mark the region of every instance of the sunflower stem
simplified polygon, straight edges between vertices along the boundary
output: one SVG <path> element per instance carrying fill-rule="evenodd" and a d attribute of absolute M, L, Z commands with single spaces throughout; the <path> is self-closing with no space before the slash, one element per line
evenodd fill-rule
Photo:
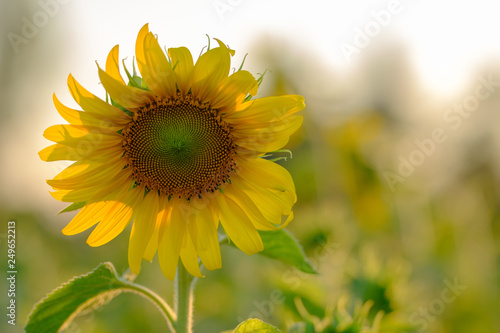
<path fill-rule="evenodd" d="M 193 290 L 195 279 L 185 268 L 182 262 L 179 262 L 177 275 L 176 280 L 176 298 L 177 314 L 176 333 L 192 333 L 192 321 L 193 299 Z"/>
<path fill-rule="evenodd" d="M 161 312 L 166 321 L 171 332 L 175 332 L 172 328 L 176 326 L 176 315 L 167 303 L 158 295 L 144 286 L 133 283 L 130 279 L 126 277 L 121 277 L 127 281 L 128 289 L 135 291 L 138 294 L 148 299 L 156 305 Z"/>

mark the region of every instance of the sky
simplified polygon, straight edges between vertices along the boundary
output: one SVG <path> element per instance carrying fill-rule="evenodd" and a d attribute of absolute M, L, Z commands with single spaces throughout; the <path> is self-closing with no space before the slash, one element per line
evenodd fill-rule
<path fill-rule="evenodd" d="M 246 49 L 250 43 L 262 35 L 272 35 L 292 41 L 298 47 L 312 54 L 327 65 L 346 70 L 356 65 L 357 54 L 347 59 L 342 49 L 343 44 L 356 45 L 356 38 L 363 33 L 368 36 L 368 45 L 375 45 L 385 37 L 391 36 L 400 40 L 409 48 L 413 63 L 425 84 L 439 91 L 450 92 L 460 87 L 468 73 L 481 63 L 500 54 L 500 22 L 497 18 L 498 4 L 494 1 L 419 1 L 415 0 L 351 1 L 280 1 L 246 0 L 144 1 L 103 1 L 59 0 L 60 5 L 45 27 L 40 29 L 39 35 L 52 28 L 58 29 L 60 36 L 78 55 L 71 53 L 72 61 L 68 62 L 72 69 L 90 63 L 89 59 L 95 60 L 104 59 L 103 53 L 117 43 L 122 45 L 122 54 L 133 55 L 134 39 L 143 23 L 149 22 L 151 30 L 158 33 L 161 41 L 168 45 L 185 45 L 193 49 L 199 49 L 206 41 L 205 34 L 223 39 L 236 50 Z M 57 0 L 41 0 L 30 9 L 33 15 L 44 8 L 39 4 Z M 20 31 L 23 21 L 19 17 L 17 26 Z M 11 27 L 16 28 L 15 18 L 10 18 L 14 23 Z M 357 47 L 361 54 L 365 47 Z"/>
<path fill-rule="evenodd" d="M 286 41 L 297 54 L 309 55 L 303 59 L 324 66 L 326 73 L 334 70 L 348 77 L 350 72 L 355 71 L 363 54 L 384 47 L 386 41 L 397 41 L 407 48 L 411 63 L 421 85 L 428 90 L 444 96 L 452 95 L 464 88 L 471 80 L 471 76 L 486 63 L 494 63 L 500 56 L 500 21 L 498 17 L 498 4 L 493 1 L 419 1 L 415 0 L 387 1 L 266 1 L 262 0 L 130 1 L 39 0 L 26 3 L 23 11 L 5 1 L 0 3 L 4 23 L 2 35 L 6 36 L 0 54 L 0 63 L 14 75 L 26 75 L 10 89 L 17 94 L 13 101 L 9 126 L 0 135 L 2 142 L 0 157 L 3 170 L 0 180 L 5 185 L 3 196 L 8 204 L 17 205 L 22 199 L 35 207 L 43 207 L 54 200 L 47 195 L 48 187 L 43 180 L 51 177 L 65 165 L 47 166 L 38 159 L 36 152 L 50 143 L 41 137 L 44 128 L 62 121 L 51 104 L 54 91 L 61 101 L 71 107 L 77 107 L 67 90 L 66 77 L 71 72 L 79 82 L 92 92 L 104 97 L 104 92 L 98 81 L 96 62 L 104 66 L 107 54 L 114 45 L 120 44 L 120 57 L 131 61 L 134 54 L 135 40 L 139 29 L 146 23 L 150 23 L 150 30 L 158 36 L 160 44 L 169 47 L 187 46 L 195 57 L 207 42 L 207 36 L 219 38 L 237 51 L 233 64 L 239 64 L 246 53 L 252 54 L 252 48 L 264 35 Z M 39 27 L 22 43 L 12 41 L 13 34 L 24 38 L 27 24 L 38 23 Z M 30 172 L 22 175 L 17 171 L 30 167 Z M 25 188 L 35 188 L 27 196 Z M 26 121 L 28 114 L 31 121 L 27 126 Z"/>
<path fill-rule="evenodd" d="M 195 49 L 205 42 L 205 34 L 224 39 L 236 49 L 245 49 L 249 43 L 262 35 L 274 35 L 291 41 L 300 48 L 312 54 L 327 65 L 342 69 L 348 69 L 356 65 L 356 58 L 363 50 L 364 43 L 356 43 L 356 38 L 363 33 L 368 37 L 367 45 L 374 44 L 387 35 L 400 39 L 409 49 L 416 70 L 424 84 L 439 92 L 450 93 L 462 86 L 472 71 L 483 62 L 500 55 L 500 22 L 497 17 L 499 3 L 492 1 L 429 1 L 406 0 L 396 1 L 285 1 L 211 0 L 207 1 L 178 1 L 174 2 L 156 1 L 143 1 L 144 9 L 138 10 L 133 20 L 128 19 L 138 6 L 132 1 L 122 1 L 118 7 L 117 2 L 103 1 L 98 7 L 88 6 L 86 2 L 78 2 L 73 14 L 79 23 L 97 22 L 77 31 L 81 40 L 93 45 L 98 54 L 118 41 L 133 47 L 129 36 L 135 36 L 139 27 L 145 22 L 151 22 L 151 29 L 158 32 L 165 43 L 176 45 L 186 44 Z M 359 53 L 347 58 L 342 48 L 343 43 L 358 46 Z M 94 36 L 100 36 L 97 44 Z M 133 54 L 130 47 L 128 54 Z"/>

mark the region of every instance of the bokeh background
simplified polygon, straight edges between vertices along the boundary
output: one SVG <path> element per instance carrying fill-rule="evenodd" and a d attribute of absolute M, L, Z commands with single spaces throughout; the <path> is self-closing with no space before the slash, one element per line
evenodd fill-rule
<path fill-rule="evenodd" d="M 500 145 L 500 33 L 496 1 L 294 1 L 234 0 L 164 1 L 0 0 L 0 194 L 1 332 L 21 332 L 32 306 L 61 283 L 93 269 L 99 262 L 112 261 L 121 274 L 127 267 L 128 231 L 103 247 L 91 248 L 85 244 L 86 234 L 66 238 L 60 231 L 71 219 L 72 213 L 56 215 L 65 205 L 53 199 L 44 180 L 52 177 L 69 164 L 62 162 L 42 163 L 36 153 L 50 143 L 41 136 L 45 127 L 63 122 L 52 105 L 53 92 L 67 106 L 78 108 L 65 87 L 69 72 L 89 90 L 104 98 L 95 61 L 103 66 L 109 49 L 120 43 L 120 57 L 132 61 L 137 33 L 146 22 L 166 47 L 187 46 L 196 58 L 210 36 L 220 38 L 236 51 L 232 65 L 237 69 L 246 53 L 245 67 L 256 76 L 268 69 L 258 97 L 279 94 L 302 94 L 306 100 L 303 128 L 288 143 L 294 157 L 281 162 L 295 178 L 298 197 L 294 220 L 287 229 L 294 233 L 320 274 L 314 277 L 260 256 L 249 257 L 230 247 L 223 248 L 223 269 L 208 273 L 197 284 L 195 307 L 195 332 L 218 332 L 233 328 L 243 319 L 256 316 L 285 330 L 298 321 L 307 320 L 319 326 L 341 302 L 350 313 L 356 303 L 372 300 L 371 320 L 379 310 L 384 311 L 380 332 L 486 333 L 500 332 L 500 229 L 499 225 Z M 164 322 L 154 306 L 134 295 L 120 295 L 105 307 L 77 319 L 68 332 L 165 332 Z M 17 326 L 6 325 L 6 227 L 10 219 L 17 221 Z M 171 300 L 172 284 L 162 276 L 155 258 L 152 264 L 144 262 L 138 281 Z"/>

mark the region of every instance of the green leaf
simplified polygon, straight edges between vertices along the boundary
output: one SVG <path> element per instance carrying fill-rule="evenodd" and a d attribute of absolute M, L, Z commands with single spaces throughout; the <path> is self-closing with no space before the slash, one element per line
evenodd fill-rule
<path fill-rule="evenodd" d="M 114 267 L 109 261 L 101 264 L 90 273 L 76 277 L 68 282 L 63 284 L 35 305 L 28 319 L 25 329 L 26 333 L 51 333 L 61 331 L 69 326 L 72 320 L 80 314 L 93 310 L 107 303 L 112 299 L 124 291 L 135 292 L 147 298 L 153 302 L 162 310 L 167 320 L 171 321 L 176 320 L 171 316 L 172 311 L 157 295 L 143 287 L 130 282 L 131 278 L 127 280 L 118 276 Z"/>
<path fill-rule="evenodd" d="M 258 231 L 261 237 L 264 245 L 264 250 L 258 254 L 260 254 L 267 257 L 278 260 L 295 267 L 303 272 L 311 274 L 317 274 L 316 270 L 312 267 L 305 254 L 301 246 L 298 242 L 288 231 L 281 229 L 282 230 L 268 231 Z"/>
<path fill-rule="evenodd" d="M 83 208 L 85 206 L 86 202 L 76 202 L 71 204 L 59 212 L 58 214 L 64 213 L 65 212 L 69 212 Z"/>
<path fill-rule="evenodd" d="M 317 274 L 316 270 L 312 267 L 301 246 L 298 242 L 288 231 L 281 229 L 282 230 L 268 231 L 258 231 L 263 242 L 264 250 L 258 253 L 263 256 L 281 261 L 298 269 L 303 272 L 311 274 Z M 236 248 L 236 245 L 229 240 L 226 235 L 219 240 L 219 244 L 228 244 Z"/>
<path fill-rule="evenodd" d="M 235 333 L 281 333 L 282 331 L 271 325 L 261 321 L 262 320 L 256 319 L 248 319 L 237 326 L 237 328 L 232 332 Z"/>
<path fill-rule="evenodd" d="M 107 302 L 120 293 L 125 284 L 117 275 L 116 271 L 111 263 L 103 263 L 90 273 L 75 278 L 57 288 L 39 303 L 34 308 L 30 315 L 25 329 L 27 333 L 33 332 L 42 333 L 57 332 L 70 324 L 71 320 L 75 318 L 81 312 L 102 304 Z"/>

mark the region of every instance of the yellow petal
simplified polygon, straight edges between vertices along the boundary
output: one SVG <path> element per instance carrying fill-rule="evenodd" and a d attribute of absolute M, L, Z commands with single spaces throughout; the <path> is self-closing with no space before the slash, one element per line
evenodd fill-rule
<path fill-rule="evenodd" d="M 192 275 L 198 277 L 203 277 L 200 270 L 199 266 L 197 253 L 189 232 L 184 235 L 184 240 L 181 249 L 180 256 L 183 264 L 187 271 Z"/>
<path fill-rule="evenodd" d="M 237 160 L 238 170 L 238 175 L 232 178 L 236 187 L 245 193 L 255 204 L 267 220 L 277 225 L 282 224 L 282 215 L 291 215 L 293 206 L 297 199 L 294 185 L 292 177 L 286 169 L 275 163 L 261 158 L 247 161 L 241 160 Z"/>
<path fill-rule="evenodd" d="M 235 244 L 235 245 L 245 253 L 251 255 L 263 250 L 263 244 L 259 234 L 246 213 L 232 200 L 220 193 L 217 197 L 217 202 L 219 203 L 220 215 L 220 220 L 225 231 L 228 236 Z"/>
<path fill-rule="evenodd" d="M 275 226 L 281 224 L 282 209 L 279 215 L 274 215 L 272 219 L 269 219 L 269 214 L 265 217 L 258 206 L 254 202 L 245 192 L 240 189 L 245 187 L 242 180 L 235 176 L 231 176 L 231 184 L 224 188 L 224 194 L 239 205 L 239 206 L 248 216 L 257 230 L 275 230 L 283 227 L 281 226 Z M 267 203 L 265 207 L 269 206 Z"/>
<path fill-rule="evenodd" d="M 87 188 L 76 190 L 59 190 L 48 192 L 57 200 L 65 202 L 86 202 L 91 200 L 96 194 L 100 192 L 100 188 L 92 188 Z"/>
<path fill-rule="evenodd" d="M 119 81 L 115 79 L 105 72 L 102 69 L 98 68 L 99 76 L 104 87 L 109 94 L 112 99 L 117 103 L 128 110 L 137 109 L 149 103 L 154 101 L 154 96 L 150 92 L 134 87 L 128 86 L 123 84 Z"/>
<path fill-rule="evenodd" d="M 187 221 L 186 222 L 186 226 L 191 239 L 192 239 L 193 245 L 197 253 L 197 251 L 198 233 L 198 229 L 197 225 L 195 221 L 197 213 L 196 215 L 192 215 L 190 219 Z"/>
<path fill-rule="evenodd" d="M 47 183 L 55 189 L 65 190 L 89 188 L 101 185 L 116 177 L 123 169 L 126 164 L 125 160 L 120 158 L 120 159 L 116 161 L 108 160 L 106 164 L 102 164 L 98 167 L 93 167 L 85 171 L 69 177 L 47 180 Z"/>
<path fill-rule="evenodd" d="M 101 163 L 92 162 L 88 163 L 83 163 L 80 161 L 78 161 L 73 163 L 69 166 L 64 169 L 52 179 L 56 180 L 60 180 L 66 178 L 73 177 L 86 172 L 91 172 L 99 167 L 103 164 Z"/>
<path fill-rule="evenodd" d="M 159 235 L 159 231 L 156 225 L 153 233 L 144 253 L 143 258 L 148 261 L 151 262 L 153 259 L 158 249 L 158 245 L 159 241 L 158 242 Z"/>
<path fill-rule="evenodd" d="M 69 179 L 69 178 L 77 176 L 84 173 L 90 172 L 101 167 L 104 161 L 116 161 L 120 159 L 123 154 L 123 152 L 117 150 L 115 151 L 110 151 L 105 153 L 101 153 L 100 156 L 101 158 L 98 160 L 85 159 L 81 159 L 62 170 L 62 171 L 53 178 L 55 180 Z"/>
<path fill-rule="evenodd" d="M 158 249 L 160 240 L 163 234 L 165 229 L 163 225 L 165 224 L 171 209 L 165 197 L 159 197 L 159 212 L 156 220 L 154 232 L 144 254 L 144 259 L 151 262 Z"/>
<path fill-rule="evenodd" d="M 171 66 L 153 34 L 148 30 L 148 23 L 140 30 L 136 44 L 136 56 L 138 65 L 144 81 L 150 90 L 156 95 L 160 97 L 170 97 L 175 96 L 177 92 L 175 76 Z"/>
<path fill-rule="evenodd" d="M 177 85 L 179 89 L 183 94 L 187 94 L 190 88 L 191 79 L 194 66 L 192 56 L 189 50 L 185 47 L 180 47 L 178 48 L 172 48 L 168 49 L 168 54 L 171 60 L 174 72 L 176 76 Z"/>
<path fill-rule="evenodd" d="M 108 201 L 106 202 L 100 202 L 92 203 L 88 204 L 82 208 L 66 227 L 62 230 L 63 234 L 68 235 L 74 235 L 82 232 L 88 229 L 99 222 L 102 218 L 109 210 L 113 206 L 113 202 Z"/>
<path fill-rule="evenodd" d="M 144 192 L 136 188 L 132 190 L 128 191 L 128 189 L 120 189 L 117 200 L 112 210 L 109 210 L 107 214 L 103 217 L 101 221 L 89 236 L 87 242 L 89 245 L 94 247 L 103 245 L 110 241 L 120 234 L 128 225 L 131 221 L 133 216 L 133 203 L 139 201 Z"/>
<path fill-rule="evenodd" d="M 270 221 L 276 225 L 280 225 L 280 228 L 284 227 L 289 223 L 283 222 L 283 217 L 286 216 L 290 217 L 293 213 L 291 210 L 294 202 L 292 196 L 286 193 L 269 190 L 254 184 L 250 185 L 242 185 L 242 190 L 248 197 L 255 204 L 267 221 Z M 259 230 L 267 230 L 263 229 L 258 227 Z"/>
<path fill-rule="evenodd" d="M 239 184 L 241 188 L 260 209 L 264 216 L 264 210 L 271 211 L 275 211 L 279 210 L 281 214 L 288 215 L 291 213 L 293 204 L 297 201 L 297 197 L 294 185 L 290 175 L 284 168 L 273 162 L 262 159 L 256 159 L 253 161 L 248 161 L 245 163 L 239 163 L 239 167 L 238 176 L 244 181 Z M 272 221 L 277 221 L 281 217 L 274 216 Z M 257 169 L 260 173 L 255 173 Z"/>
<path fill-rule="evenodd" d="M 260 98 L 243 103 L 236 108 L 236 112 L 228 113 L 224 118 L 224 120 L 230 123 L 238 122 L 267 123 L 275 122 L 302 110 L 305 107 L 304 98 L 298 95 L 286 95 L 284 96 L 277 96 Z"/>
<path fill-rule="evenodd" d="M 279 150 L 287 144 L 291 135 L 299 129 L 303 121 L 302 116 L 290 116 L 278 121 L 271 123 L 238 123 L 233 124 L 233 129 L 232 134 L 237 138 L 236 143 L 239 146 L 258 152 L 269 152 Z"/>
<path fill-rule="evenodd" d="M 241 70 L 224 79 L 217 88 L 210 102 L 212 108 L 224 108 L 220 111 L 224 112 L 227 109 L 233 111 L 237 105 L 241 104 L 245 98 L 249 93 L 256 96 L 258 84 L 254 77 L 247 71 Z"/>
<path fill-rule="evenodd" d="M 175 204 L 176 200 L 173 198 L 172 207 L 168 212 L 164 212 L 162 219 L 162 227 L 160 230 L 160 241 L 158 249 L 158 257 L 161 269 L 163 273 L 168 279 L 172 280 L 174 279 L 178 263 L 181 247 L 185 236 L 185 224 L 180 213 Z"/>
<path fill-rule="evenodd" d="M 197 213 L 193 215 L 193 219 L 188 223 L 196 227 L 189 230 L 197 230 L 194 232 L 190 232 L 191 237 L 195 242 L 195 247 L 201 260 L 207 269 L 212 270 L 218 269 L 222 267 L 219 242 L 217 230 L 218 220 L 214 222 L 214 217 L 209 206 L 205 206 L 204 208 L 199 209 Z M 195 202 L 195 199 L 191 200 Z"/>
<path fill-rule="evenodd" d="M 125 126 L 130 120 L 128 119 L 107 117 L 105 118 L 89 112 L 84 112 L 69 108 L 62 104 L 57 98 L 54 93 L 53 98 L 54 104 L 59 114 L 68 122 L 73 125 L 83 125 L 87 126 L 96 127 L 117 131 Z"/>
<path fill-rule="evenodd" d="M 89 246 L 96 247 L 103 245 L 107 243 L 117 237 L 128 225 L 131 221 L 133 212 L 132 208 L 122 204 L 120 205 L 124 207 L 115 215 L 109 215 L 104 216 L 102 220 L 88 237 L 87 242 Z"/>
<path fill-rule="evenodd" d="M 128 122 L 130 118 L 127 114 L 118 108 L 111 105 L 94 95 L 87 90 L 76 81 L 70 73 L 68 80 L 68 86 L 71 93 L 76 102 L 81 106 L 84 111 L 97 115 L 105 119 L 109 117 L 114 120 L 115 119 L 123 119 Z"/>
<path fill-rule="evenodd" d="M 53 161 L 57 161 L 66 160 L 75 161 L 81 158 L 83 155 L 76 152 L 76 149 L 65 145 L 59 144 L 54 144 L 43 149 L 38 153 L 41 160 L 48 162 Z"/>
<path fill-rule="evenodd" d="M 255 183 L 242 178 L 243 180 L 239 185 L 241 186 L 241 190 L 252 200 L 266 218 L 267 220 L 271 221 L 275 224 L 282 224 L 282 220 L 283 216 L 287 216 L 292 214 L 292 209 L 293 205 L 296 201 L 296 194 L 291 191 L 280 191 L 263 187 Z"/>
<path fill-rule="evenodd" d="M 159 207 L 158 195 L 153 191 L 145 196 L 142 202 L 136 205 L 136 211 L 134 212 L 135 218 L 130 236 L 128 254 L 129 266 L 134 274 L 139 274 L 142 259 L 147 246 L 151 239 L 155 227 L 157 216 L 159 212 Z"/>
<path fill-rule="evenodd" d="M 123 136 L 113 131 L 97 127 L 89 127 L 81 125 L 53 125 L 45 130 L 43 135 L 47 139 L 54 142 L 82 149 L 92 150 L 114 146 L 122 146 Z"/>
<path fill-rule="evenodd" d="M 60 201 L 67 202 L 82 202 L 99 201 L 111 192 L 123 186 L 128 187 L 132 178 L 131 179 L 130 171 L 125 170 L 119 174 L 111 181 L 105 184 L 98 186 L 87 188 L 82 188 L 71 190 L 59 190 L 51 192 L 50 193 L 54 198 Z"/>
<path fill-rule="evenodd" d="M 96 127 L 91 127 L 80 125 L 63 124 L 61 125 L 54 125 L 48 128 L 44 132 L 44 137 L 49 140 L 56 142 L 62 142 L 69 138 L 81 138 L 88 134 L 95 134 L 97 139 L 99 139 L 97 136 L 99 134 L 103 136 L 106 135 L 118 138 L 121 138 L 122 136 L 113 131 Z"/>
<path fill-rule="evenodd" d="M 84 145 L 76 147 L 73 147 L 61 144 L 55 144 L 42 149 L 39 153 L 40 158 L 44 161 L 61 161 L 65 160 L 72 161 L 76 161 L 81 159 L 85 159 L 88 161 L 98 161 L 102 160 L 102 157 L 108 155 L 106 154 L 114 153 L 118 151 L 122 154 L 120 148 L 115 147 L 101 148 L 97 147 L 93 147 L 89 145 Z"/>
<path fill-rule="evenodd" d="M 202 103 L 208 101 L 222 80 L 228 76 L 230 68 L 230 51 L 223 43 L 219 42 L 219 47 L 208 51 L 198 59 L 194 67 L 191 83 L 192 94 L 199 99 Z"/>
<path fill-rule="evenodd" d="M 119 45 L 115 45 L 109 53 L 107 58 L 106 63 L 105 69 L 108 74 L 116 80 L 122 83 L 122 84 L 126 84 L 125 83 L 120 73 L 119 66 Z"/>
<path fill-rule="evenodd" d="M 292 176 L 290 174 L 284 167 L 274 162 L 261 158 L 257 158 L 249 160 L 238 159 L 237 164 L 239 169 L 238 174 L 242 177 L 258 184 L 263 187 L 280 191 L 288 191 L 295 192 L 295 188 Z"/>

